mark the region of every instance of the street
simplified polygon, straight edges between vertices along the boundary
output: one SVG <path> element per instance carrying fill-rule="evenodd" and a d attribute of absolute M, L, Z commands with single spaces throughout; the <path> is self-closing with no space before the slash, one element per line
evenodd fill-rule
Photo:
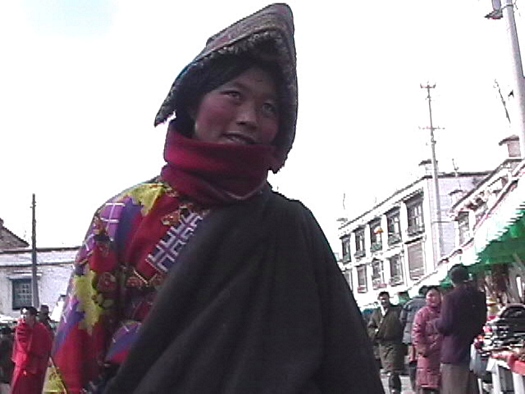
<path fill-rule="evenodd" d="M 401 394 L 414 394 L 415 392 L 411 390 L 409 377 L 406 375 L 401 375 L 402 389 Z M 385 392 L 385 393 L 389 394 L 388 387 L 388 379 L 386 375 L 382 373 L 381 378 Z"/>

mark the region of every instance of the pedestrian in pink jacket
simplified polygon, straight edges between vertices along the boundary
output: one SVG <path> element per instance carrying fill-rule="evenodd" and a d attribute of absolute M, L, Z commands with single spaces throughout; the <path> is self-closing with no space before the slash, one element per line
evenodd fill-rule
<path fill-rule="evenodd" d="M 440 357 L 442 340 L 442 336 L 437 330 L 435 326 L 435 321 L 440 317 L 441 299 L 441 294 L 438 286 L 429 286 L 426 293 L 426 305 L 418 311 L 414 319 L 412 336 L 413 344 L 417 352 L 417 369 L 416 384 L 418 389 L 418 393 L 439 393 L 440 383 Z"/>

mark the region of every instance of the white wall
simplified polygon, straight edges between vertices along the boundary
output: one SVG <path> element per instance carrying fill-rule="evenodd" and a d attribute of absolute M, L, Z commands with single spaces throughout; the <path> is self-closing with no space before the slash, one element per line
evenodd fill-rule
<path fill-rule="evenodd" d="M 69 263 L 59 263 L 51 265 L 39 265 L 37 271 L 40 304 L 47 304 L 52 311 L 61 294 L 65 294 L 70 276 L 72 271 L 72 265 Z M 3 289 L 0 293 L 0 314 L 16 317 L 20 315 L 20 310 L 12 310 L 13 302 L 12 298 L 13 292 L 12 283 L 12 279 L 31 278 L 31 267 L 23 266 L 13 266 L 9 267 L 0 267 L 0 288 Z"/>

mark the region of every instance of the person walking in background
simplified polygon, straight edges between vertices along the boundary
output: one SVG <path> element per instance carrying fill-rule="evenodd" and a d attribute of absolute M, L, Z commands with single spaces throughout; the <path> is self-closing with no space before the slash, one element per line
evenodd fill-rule
<path fill-rule="evenodd" d="M 380 373 L 382 367 L 381 362 L 379 350 L 379 345 L 376 339 L 371 339 L 372 346 L 373 348 L 373 352 L 376 363 L 377 368 L 377 372 Z M 373 313 L 375 309 L 376 308 L 367 308 L 362 311 L 363 318 L 365 323 L 365 326 L 368 326 L 368 324 Z"/>
<path fill-rule="evenodd" d="M 450 269 L 448 275 L 453 285 L 453 290 L 443 297 L 440 317 L 436 321 L 436 328 L 443 336 L 443 340 L 441 354 L 442 394 L 468 394 L 479 393 L 476 377 L 469 369 L 471 344 L 477 335 L 481 334 L 487 317 L 486 298 L 485 294 L 474 287 L 470 280 L 468 271 L 463 265 L 457 264 Z"/>
<path fill-rule="evenodd" d="M 441 305 L 441 295 L 439 287 L 435 286 L 429 286 L 426 291 L 426 305 L 417 311 L 413 324 L 412 344 L 417 353 L 417 369 L 416 382 L 418 394 L 435 394 L 439 393 L 440 383 L 440 370 L 442 335 L 438 332 L 435 324 L 440 315 Z"/>
<path fill-rule="evenodd" d="M 7 326 L 1 327 L 0 336 L 0 394 L 8 394 L 10 390 L 10 385 L 13 373 L 14 368 L 14 364 L 12 360 L 13 344 L 13 334 L 11 328 Z"/>
<path fill-rule="evenodd" d="M 408 292 L 409 291 L 404 290 L 397 293 L 397 297 L 398 301 L 397 305 L 402 306 L 404 306 L 409 300 L 410 302 L 410 296 Z"/>
<path fill-rule="evenodd" d="M 367 327 L 370 338 L 378 343 L 381 362 L 383 369 L 388 375 L 388 381 L 390 393 L 395 394 L 401 393 L 401 385 L 400 374 L 404 369 L 404 346 L 402 342 L 403 336 L 403 328 L 400 321 L 401 306 L 391 304 L 389 292 L 383 291 L 378 294 L 379 306 L 372 314 Z"/>
<path fill-rule="evenodd" d="M 42 304 L 39 311 L 38 316 L 38 321 L 44 325 L 52 334 L 54 333 L 54 329 L 51 323 L 52 321 L 49 315 L 49 306 L 44 304 Z"/>
<path fill-rule="evenodd" d="M 412 327 L 415 316 L 419 309 L 420 309 L 426 305 L 425 295 L 427 290 L 427 286 L 421 286 L 419 289 L 418 294 L 405 304 L 404 304 L 400 314 L 400 320 L 403 327 L 403 343 L 407 346 L 408 360 L 408 373 L 411 385 L 413 391 L 416 391 L 416 379 L 417 357 L 415 349 L 412 345 Z"/>
<path fill-rule="evenodd" d="M 352 293 L 339 268 L 325 236 L 311 212 L 303 204 L 273 191 L 267 179 L 269 171 L 279 172 L 294 142 L 297 109 L 297 82 L 293 16 L 287 4 L 272 4 L 213 35 L 199 55 L 179 73 L 155 118 L 155 125 L 168 122 L 164 154 L 165 164 L 159 175 L 116 194 L 97 210 L 75 262 L 62 319 L 57 330 L 46 391 L 73 394 L 88 392 L 121 393 L 229 393 L 313 393 L 380 394 L 383 390 L 363 320 Z M 125 171 L 125 164 L 107 171 Z"/>
<path fill-rule="evenodd" d="M 46 369 L 52 345 L 52 336 L 48 329 L 41 323 L 37 321 L 37 310 L 33 307 L 27 307 L 22 309 L 22 317 L 19 321 L 15 329 L 15 334 L 12 360 L 15 365 L 11 385 L 11 394 L 26 394 L 41 393 L 42 391 Z"/>

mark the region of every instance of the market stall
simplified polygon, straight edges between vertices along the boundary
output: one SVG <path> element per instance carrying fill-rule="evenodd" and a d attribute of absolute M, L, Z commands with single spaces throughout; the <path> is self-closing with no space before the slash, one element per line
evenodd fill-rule
<path fill-rule="evenodd" d="M 525 308 L 524 302 L 525 262 L 525 182 L 521 182 L 523 166 L 521 166 L 520 173 L 509 182 L 499 196 L 497 201 L 476 226 L 474 236 L 474 248 L 477 259 L 468 268 L 480 286 L 486 291 L 488 300 L 493 300 L 489 305 L 489 320 L 486 325 L 485 336 L 476 344 L 473 359 L 477 361 L 477 373 L 480 379 L 480 387 L 485 388 L 485 392 L 500 393 L 518 393 L 525 394 Z"/>

